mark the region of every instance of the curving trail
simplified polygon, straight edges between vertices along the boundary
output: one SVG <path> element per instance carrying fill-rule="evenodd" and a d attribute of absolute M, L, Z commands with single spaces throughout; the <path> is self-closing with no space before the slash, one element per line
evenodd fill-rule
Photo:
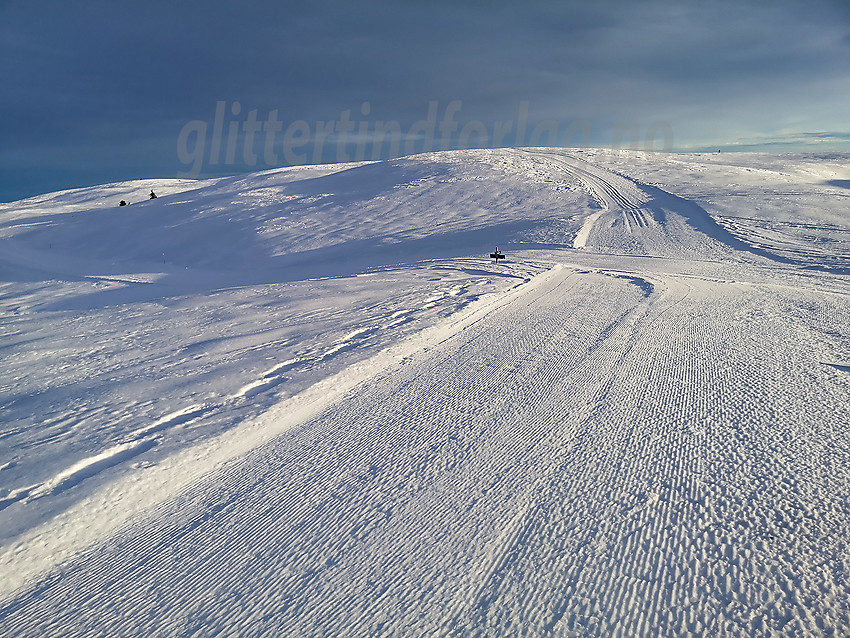
<path fill-rule="evenodd" d="M 577 179 L 602 209 L 586 217 L 583 225 L 574 238 L 573 247 L 610 253 L 615 252 L 637 255 L 682 258 L 701 261 L 712 260 L 739 260 L 756 256 L 773 262 L 790 263 L 788 259 L 747 243 L 721 226 L 703 209 L 695 203 L 653 186 L 642 184 L 628 177 L 606 169 L 565 153 L 514 151 L 550 165 L 552 171 Z"/>

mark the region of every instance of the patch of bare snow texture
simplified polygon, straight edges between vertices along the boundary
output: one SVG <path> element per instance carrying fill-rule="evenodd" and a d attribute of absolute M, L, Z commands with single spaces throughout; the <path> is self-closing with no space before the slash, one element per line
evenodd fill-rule
<path fill-rule="evenodd" d="M 850 564 L 845 531 L 850 527 L 850 230 L 847 155 L 666 154 L 549 148 L 432 153 L 393 161 L 282 169 L 230 178 L 123 183 L 56 193 L 0 206 L 0 571 L 0 634 L 28 636 L 172 635 L 389 636 L 840 636 L 850 634 Z M 134 197 L 152 187 L 161 197 L 146 202 Z M 507 257 L 497 265 L 487 257 L 497 245 Z"/>

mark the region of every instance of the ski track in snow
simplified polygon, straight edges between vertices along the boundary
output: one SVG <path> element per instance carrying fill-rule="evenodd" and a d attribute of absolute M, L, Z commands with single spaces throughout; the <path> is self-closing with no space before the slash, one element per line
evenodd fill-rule
<path fill-rule="evenodd" d="M 149 453 L 167 433 L 249 405 L 324 362 L 365 347 L 388 330 L 409 328 L 422 311 L 450 305 L 460 319 L 444 318 L 426 340 L 413 340 L 396 354 L 368 360 L 352 373 L 352 387 L 316 386 L 326 399 L 284 428 L 281 412 L 253 412 L 253 430 L 275 435 L 232 456 L 206 469 L 187 452 L 186 485 L 137 511 L 128 503 L 122 528 L 60 548 L 49 524 L 9 545 L 0 563 L 10 570 L 38 557 L 44 566 L 9 590 L 0 604 L 0 632 L 30 636 L 108 635 L 491 636 L 662 636 L 850 635 L 850 561 L 844 532 L 850 524 L 850 382 L 846 327 L 850 322 L 850 293 L 840 276 L 807 270 L 767 235 L 761 245 L 717 222 L 703 207 L 569 153 L 547 150 L 482 153 L 486 161 L 537 176 L 546 184 L 579 184 L 597 204 L 565 227 L 553 216 L 548 237 L 561 239 L 527 254 L 539 263 L 563 264 L 533 278 L 534 269 L 515 271 L 522 285 L 469 302 L 464 283 L 452 283 L 408 308 L 383 310 L 299 355 L 281 360 L 213 400 L 189 403 L 124 434 L 113 446 L 70 464 L 38 483 L 10 490 L 0 505 L 10 510 L 80 488 L 93 475 Z M 156 286 L 156 277 L 115 275 L 112 280 Z M 122 495 L 120 478 L 104 487 Z M 94 499 L 79 506 L 83 513 L 98 507 Z"/>

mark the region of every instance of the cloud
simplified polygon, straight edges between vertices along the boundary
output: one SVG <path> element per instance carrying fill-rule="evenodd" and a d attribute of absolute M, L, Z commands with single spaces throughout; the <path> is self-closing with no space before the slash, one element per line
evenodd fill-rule
<path fill-rule="evenodd" d="M 740 138 L 720 145 L 728 150 L 781 150 L 785 151 L 798 150 L 845 150 L 850 149 L 850 132 L 808 132 L 776 133 L 771 135 Z"/>

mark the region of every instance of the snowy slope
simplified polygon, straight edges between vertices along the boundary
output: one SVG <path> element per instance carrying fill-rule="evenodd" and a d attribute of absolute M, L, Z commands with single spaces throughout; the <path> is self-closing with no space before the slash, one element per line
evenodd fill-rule
<path fill-rule="evenodd" d="M 493 193 L 479 173 L 496 172 L 486 166 L 466 170 L 459 163 L 399 162 L 388 164 L 290 169 L 199 185 L 154 183 L 135 186 L 141 195 L 156 189 L 161 197 L 117 208 L 116 199 L 135 200 L 117 185 L 33 199 L 20 206 L 6 205 L 10 217 L 2 229 L 6 340 L 16 350 L 6 365 L 3 410 L 7 441 L 1 505 L 60 491 L 78 481 L 62 477 L 80 462 L 88 475 L 90 462 L 113 450 L 116 461 L 149 449 L 153 434 L 159 445 L 153 456 L 210 436 L 270 407 L 279 392 L 292 395 L 348 362 L 469 303 L 482 293 L 514 285 L 544 267 L 528 264 L 493 269 L 480 257 L 501 234 L 504 213 L 496 204 L 507 190 L 522 194 L 521 179 L 507 180 Z M 529 218 L 539 204 L 553 206 L 554 194 L 534 194 L 523 215 Z M 10 515 L 12 532 L 30 524 L 31 509 Z M 517 227 L 540 222 L 515 215 Z M 454 245 L 465 246 L 467 258 L 458 258 Z M 168 194 L 168 185 L 186 192 Z M 51 507 L 39 502 L 32 510 Z"/>
<path fill-rule="evenodd" d="M 849 156 L 678 155 L 529 149 L 436 153 L 387 162 L 286 169 L 204 182 L 170 180 L 109 185 L 0 205 L 3 383 L 0 389 L 0 561 L 4 574 L 0 627 L 21 635 L 537 635 L 841 635 L 850 632 L 850 565 L 843 535 L 850 513 L 850 338 Z M 485 257 L 497 244 L 510 258 L 497 266 Z"/>

